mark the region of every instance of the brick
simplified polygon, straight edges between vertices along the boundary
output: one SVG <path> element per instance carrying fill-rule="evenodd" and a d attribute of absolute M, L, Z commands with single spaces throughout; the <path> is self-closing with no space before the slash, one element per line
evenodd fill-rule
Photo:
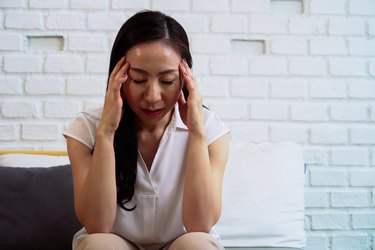
<path fill-rule="evenodd" d="M 76 77 L 74 78 L 69 78 L 67 81 L 67 94 L 72 95 L 91 95 L 104 96 L 106 87 L 106 80 L 101 78 L 95 77 Z"/>
<path fill-rule="evenodd" d="M 270 93 L 271 97 L 282 98 L 302 98 L 307 96 L 307 82 L 304 80 L 275 80 L 270 82 Z"/>
<path fill-rule="evenodd" d="M 247 56 L 260 55 L 264 55 L 266 52 L 266 41 L 264 40 L 259 40 L 253 39 L 255 40 L 249 39 L 232 39 L 231 42 L 232 54 L 237 55 Z"/>
<path fill-rule="evenodd" d="M 74 51 L 93 51 L 97 52 L 106 51 L 107 49 L 107 41 L 106 36 L 102 35 L 70 35 L 68 41 L 68 46 L 69 50 Z"/>
<path fill-rule="evenodd" d="M 348 185 L 347 172 L 344 170 L 338 170 L 318 169 L 320 170 L 315 169 L 311 170 L 310 174 L 311 178 L 311 185 L 314 186 L 332 186 L 330 187 L 339 186 L 346 186 Z"/>
<path fill-rule="evenodd" d="M 375 35 L 375 19 L 373 18 L 374 19 L 369 19 L 368 22 L 368 31 L 369 35 Z"/>
<path fill-rule="evenodd" d="M 194 55 L 194 53 L 211 54 L 225 54 L 229 52 L 230 50 L 230 44 L 229 40 L 226 36 L 222 35 L 214 35 L 210 34 L 212 35 L 194 35 L 190 36 L 192 42 L 191 43 L 191 51 Z M 215 46 L 211 45 L 215 44 Z"/>
<path fill-rule="evenodd" d="M 310 54 L 313 55 L 346 55 L 347 53 L 346 46 L 346 42 L 344 39 L 340 38 L 320 38 L 318 39 L 314 39 L 310 40 Z"/>
<path fill-rule="evenodd" d="M 297 16 L 290 17 L 289 26 L 290 33 L 295 34 L 306 34 L 310 35 L 317 34 L 325 34 L 326 30 L 325 24 L 326 20 L 322 17 L 308 17 L 299 15 Z"/>
<path fill-rule="evenodd" d="M 196 0 L 192 0 L 192 9 L 194 12 L 198 12 L 202 11 L 207 12 L 227 12 L 230 8 L 228 1 L 224 0 L 208 0 L 204 1 Z"/>
<path fill-rule="evenodd" d="M 0 95 L 22 95 L 22 85 L 21 80 L 20 78 L 12 77 L 0 77 Z"/>
<path fill-rule="evenodd" d="M 359 249 L 371 249 L 371 239 L 369 235 L 358 236 L 354 235 L 346 235 L 344 236 L 334 236 L 332 239 L 332 250 L 340 250 Z"/>
<path fill-rule="evenodd" d="M 44 140 L 56 140 L 58 137 L 58 128 L 56 125 L 42 124 L 24 124 L 26 125 L 22 125 L 22 132 L 21 130 L 22 136 L 20 137 L 24 140 L 31 140 L 35 141 Z"/>
<path fill-rule="evenodd" d="M 365 165 L 367 161 L 367 151 L 363 149 L 347 148 L 349 147 L 342 149 L 332 149 L 331 152 L 331 164 L 333 165 L 354 166 L 352 165 L 358 166 Z"/>
<path fill-rule="evenodd" d="M 275 142 L 290 141 L 303 144 L 303 143 L 307 143 L 308 135 L 306 127 L 294 126 L 289 125 L 287 126 L 271 126 L 270 129 L 270 141 Z"/>
<path fill-rule="evenodd" d="M 367 207 L 369 203 L 368 198 L 368 192 L 366 191 L 336 191 L 331 193 L 331 203 L 332 207 L 339 208 L 363 207 Z"/>
<path fill-rule="evenodd" d="M 23 49 L 22 42 L 22 36 L 15 34 L 0 34 L 0 51 L 20 51 Z"/>
<path fill-rule="evenodd" d="M 229 127 L 231 131 L 231 137 L 233 141 L 237 140 L 255 143 L 259 143 L 267 141 L 267 138 L 268 130 L 266 125 L 256 125 L 244 122 L 236 122 L 232 124 L 230 123 L 227 124 Z"/>
<path fill-rule="evenodd" d="M 331 250 L 330 247 L 329 240 L 326 238 L 328 237 L 319 236 L 321 237 L 315 236 L 311 236 L 307 235 L 307 239 L 306 248 L 305 246 L 304 250 Z"/>
<path fill-rule="evenodd" d="M 30 0 L 29 5 L 32 8 L 39 8 L 58 9 L 62 9 L 66 7 L 66 0 Z"/>
<path fill-rule="evenodd" d="M 290 73 L 294 75 L 315 76 L 322 76 L 326 75 L 326 64 L 324 60 L 316 58 L 302 58 L 298 59 L 291 59 L 289 62 L 289 67 Z"/>
<path fill-rule="evenodd" d="M 270 2 L 266 0 L 232 0 L 232 11 L 235 12 L 255 13 L 265 13 L 270 11 Z"/>
<path fill-rule="evenodd" d="M 100 13 L 90 13 L 88 16 L 88 21 L 87 19 L 88 27 L 89 29 L 98 30 L 115 30 L 115 31 L 119 30 L 122 25 L 126 19 L 125 15 L 110 13 L 112 14 Z"/>
<path fill-rule="evenodd" d="M 355 18 L 339 17 L 335 17 L 337 18 L 332 18 L 330 19 L 328 28 L 329 34 L 336 35 L 364 35 L 365 33 L 365 28 L 364 21 L 361 19 Z"/>
<path fill-rule="evenodd" d="M 305 149 L 304 152 L 305 158 L 304 156 L 305 162 L 306 164 L 323 165 L 327 165 L 328 163 L 328 154 L 327 150 L 317 149 Z"/>
<path fill-rule="evenodd" d="M 325 214 L 315 214 L 311 216 L 312 218 L 312 229 L 315 230 L 347 230 L 350 228 L 349 223 L 349 217 L 347 214 L 343 213 L 329 213 Z"/>
<path fill-rule="evenodd" d="M 229 82 L 226 78 L 220 77 L 208 77 L 198 80 L 198 84 L 199 90 L 203 97 L 225 97 L 228 95 L 229 91 L 228 92 L 229 86 Z"/>
<path fill-rule="evenodd" d="M 49 118 L 72 118 L 76 116 L 78 110 L 82 110 L 82 108 L 80 102 L 70 101 L 46 101 L 44 104 L 44 117 Z"/>
<path fill-rule="evenodd" d="M 50 55 L 46 57 L 46 58 L 44 70 L 47 72 L 60 73 L 79 73 L 83 72 L 83 61 L 81 57 L 77 55 Z"/>
<path fill-rule="evenodd" d="M 305 193 L 305 207 L 308 208 L 324 208 L 328 207 L 328 195 L 326 191 L 320 191 L 306 190 Z"/>
<path fill-rule="evenodd" d="M 209 56 L 205 55 L 195 55 L 194 57 L 193 66 L 192 70 L 195 75 L 209 75 Z"/>
<path fill-rule="evenodd" d="M 186 11 L 190 10 L 189 1 L 190 0 L 182 0 L 178 1 L 170 0 L 153 0 L 152 3 L 152 7 L 155 9 L 159 9 L 165 11 Z"/>
<path fill-rule="evenodd" d="M 138 1 L 130 0 L 112 0 L 112 9 L 133 9 L 137 10 L 142 9 L 150 9 L 150 1 L 146 0 L 136 0 Z"/>
<path fill-rule="evenodd" d="M 349 14 L 354 15 L 374 15 L 375 3 L 373 0 L 349 0 Z"/>
<path fill-rule="evenodd" d="M 211 22 L 211 29 L 213 32 L 234 33 L 243 33 L 247 32 L 248 28 L 248 21 L 246 17 L 247 16 L 243 16 L 237 15 L 236 16 L 224 15 L 220 15 L 212 17 Z"/>
<path fill-rule="evenodd" d="M 0 125 L 0 141 L 10 141 L 17 140 L 17 127 L 14 125 Z"/>
<path fill-rule="evenodd" d="M 39 55 L 9 55 L 4 57 L 4 71 L 6 72 L 23 73 L 32 73 L 41 72 L 41 67 L 42 61 Z"/>
<path fill-rule="evenodd" d="M 367 109 L 366 105 L 360 104 L 336 104 L 331 106 L 331 120 L 338 121 L 366 121 L 367 119 Z"/>
<path fill-rule="evenodd" d="M 109 1 L 107 0 L 71 0 L 71 4 L 70 5 L 72 9 L 95 9 L 100 10 L 107 9 L 107 8 L 109 5 Z"/>
<path fill-rule="evenodd" d="M 310 5 L 310 12 L 314 14 L 333 14 L 342 15 L 346 14 L 346 0 L 311 0 Z"/>
<path fill-rule="evenodd" d="M 231 84 L 230 92 L 232 97 L 266 97 L 268 92 L 267 81 L 263 79 L 256 79 L 252 80 L 248 79 L 234 79 Z"/>
<path fill-rule="evenodd" d="M 350 131 L 350 142 L 353 144 L 375 144 L 375 129 L 373 128 L 352 128 Z"/>
<path fill-rule="evenodd" d="M 43 27 L 43 15 L 39 13 L 27 12 L 10 12 L 5 14 L 5 27 L 9 29 L 42 29 Z"/>
<path fill-rule="evenodd" d="M 21 101 L 4 101 L 2 107 L 2 115 L 6 118 L 33 118 L 37 117 L 37 109 L 35 103 L 31 102 Z"/>
<path fill-rule="evenodd" d="M 337 126 L 323 126 L 325 127 L 321 127 L 313 128 L 311 130 L 311 143 L 314 144 L 343 144 L 347 143 L 347 139 L 348 137 L 346 128 L 344 128 Z"/>
<path fill-rule="evenodd" d="M 293 38 L 287 37 L 285 38 L 277 38 L 272 40 L 271 43 L 271 52 L 274 54 L 297 55 L 306 55 L 307 53 L 307 44 L 306 39 L 300 38 Z"/>
<path fill-rule="evenodd" d="M 362 214 L 353 214 L 352 216 L 353 224 L 353 228 L 356 229 L 374 229 L 375 227 L 375 213 L 364 213 Z M 364 249 L 363 247 L 362 249 Z M 370 249 L 369 247 L 368 249 Z"/>
<path fill-rule="evenodd" d="M 279 16 L 259 15 L 255 15 L 251 17 L 250 26 L 250 32 L 254 33 L 271 34 L 286 34 L 288 29 L 288 21 L 286 17 Z"/>
<path fill-rule="evenodd" d="M 46 26 L 48 29 L 52 29 L 65 30 L 70 29 L 74 30 L 79 29 L 83 29 L 84 27 L 84 16 L 80 13 L 55 13 L 52 15 L 48 15 L 46 21 Z"/>
<path fill-rule="evenodd" d="M 360 59 L 342 58 L 340 59 L 331 59 L 329 62 L 329 70 L 332 75 L 337 76 L 365 76 L 366 74 L 364 61 Z"/>
<path fill-rule="evenodd" d="M 375 41 L 371 40 L 359 39 L 350 39 L 348 45 L 349 51 L 349 55 L 358 56 L 375 56 Z"/>
<path fill-rule="evenodd" d="M 25 0 L 1 0 L 0 3 L 0 7 L 3 8 L 13 8 L 22 7 L 26 7 L 26 3 Z"/>
<path fill-rule="evenodd" d="M 215 75 L 232 75 L 236 76 L 241 75 L 247 75 L 248 71 L 248 68 L 247 59 L 243 57 L 239 57 L 231 56 L 233 57 L 225 56 L 222 56 L 218 57 L 212 57 L 210 61 L 210 66 L 211 72 Z"/>
<path fill-rule="evenodd" d="M 103 73 L 108 74 L 109 60 L 109 55 L 105 54 L 106 55 L 101 55 L 97 54 L 99 55 L 88 55 L 86 59 L 86 68 L 87 72 L 92 73 Z"/>
<path fill-rule="evenodd" d="M 195 33 L 204 33 L 208 32 L 209 28 L 209 20 L 207 16 L 197 15 L 178 15 L 177 17 L 176 15 L 176 20 L 184 27 L 185 31 L 189 34 L 194 32 Z"/>
<path fill-rule="evenodd" d="M 44 52 L 49 52 L 60 51 L 64 50 L 64 37 L 62 36 L 28 36 L 27 38 L 27 42 L 28 50 L 32 52 L 39 52 L 37 53 Z"/>
<path fill-rule="evenodd" d="M 59 95 L 64 94 L 65 90 L 65 84 L 63 79 L 61 78 L 49 77 L 31 77 L 26 79 L 25 86 L 25 90 L 27 94 L 34 95 L 51 95 L 55 94 Z"/>
<path fill-rule="evenodd" d="M 225 102 L 222 100 L 220 101 L 214 101 L 209 103 L 208 105 L 211 110 L 212 110 L 219 115 L 218 116 L 222 119 L 229 120 L 241 120 L 248 119 L 249 117 L 249 106 L 247 103 L 238 101 L 234 102 Z"/>
<path fill-rule="evenodd" d="M 250 61 L 250 74 L 253 75 L 287 75 L 287 63 L 286 59 L 282 58 L 268 57 L 258 57 Z"/>
<path fill-rule="evenodd" d="M 251 106 L 251 118 L 257 120 L 286 120 L 287 118 L 288 112 L 288 108 L 286 104 L 282 103 L 261 102 L 253 102 Z"/>
<path fill-rule="evenodd" d="M 300 15 L 304 13 L 304 10 L 303 5 L 304 7 L 303 1 L 271 1 L 271 10 L 272 14 L 277 15 L 291 16 L 296 15 Z"/>
<path fill-rule="evenodd" d="M 375 85 L 374 81 L 370 80 L 357 80 L 353 81 L 350 81 L 348 86 L 349 92 L 349 97 L 356 98 L 375 98 Z"/>
<path fill-rule="evenodd" d="M 317 98 L 346 98 L 347 96 L 347 83 L 343 80 L 312 80 L 314 81 L 310 81 L 309 88 L 310 97 Z"/>
<path fill-rule="evenodd" d="M 375 184 L 375 170 L 371 169 L 362 169 L 358 170 L 352 170 L 350 174 L 350 182 L 351 186 L 360 187 L 373 187 Z"/>
<path fill-rule="evenodd" d="M 369 64 L 369 73 L 371 76 L 375 76 L 375 61 L 370 61 Z"/>
<path fill-rule="evenodd" d="M 370 115 L 370 119 L 371 121 L 375 121 L 375 105 L 371 105 L 370 112 L 371 112 Z"/>
<path fill-rule="evenodd" d="M 98 100 L 96 101 L 90 101 L 84 102 L 84 106 L 83 110 L 96 109 L 94 108 L 102 107 L 104 104 L 103 105 L 104 97 L 103 100 L 99 101 Z"/>
<path fill-rule="evenodd" d="M 296 104 L 291 106 L 291 119 L 294 121 L 327 121 L 328 119 L 328 114 L 327 110 L 328 110 L 326 105 L 316 104 Z"/>

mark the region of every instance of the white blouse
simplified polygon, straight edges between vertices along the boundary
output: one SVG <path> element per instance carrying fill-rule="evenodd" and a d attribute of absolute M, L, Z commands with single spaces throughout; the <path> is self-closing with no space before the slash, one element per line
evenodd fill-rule
<path fill-rule="evenodd" d="M 134 195 L 131 201 L 125 204 L 129 208 L 136 205 L 135 211 L 127 211 L 118 206 L 116 217 L 112 232 L 119 235 L 132 242 L 142 249 L 160 249 L 178 237 L 186 232 L 182 220 L 182 203 L 185 173 L 186 152 L 188 140 L 188 129 L 182 121 L 176 103 L 175 111 L 173 116 L 162 137 L 150 171 L 148 169 L 140 153 L 138 153 L 137 168 L 137 172 Z M 95 133 L 100 121 L 102 108 L 98 108 L 90 111 L 80 113 L 67 127 L 63 132 L 64 136 L 71 137 L 81 142 L 92 150 L 95 143 Z M 204 109 L 205 125 L 208 145 L 220 137 L 229 132 L 228 127 L 211 111 Z M 75 235 L 75 241 L 79 236 L 87 233 L 84 228 Z M 219 238 L 213 229 L 210 233 L 217 238 Z"/>

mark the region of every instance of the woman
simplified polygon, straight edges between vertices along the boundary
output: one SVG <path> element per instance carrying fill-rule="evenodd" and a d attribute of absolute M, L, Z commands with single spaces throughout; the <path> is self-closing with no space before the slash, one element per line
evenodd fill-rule
<path fill-rule="evenodd" d="M 192 63 L 187 35 L 181 25 L 172 18 L 159 12 L 144 11 L 136 14 L 126 21 L 118 33 L 112 49 L 104 107 L 80 114 L 64 131 L 73 175 L 75 211 L 84 228 L 75 235 L 73 242 L 73 249 L 222 249 L 212 228 L 221 215 L 221 193 L 223 176 L 228 154 L 229 130 L 213 113 L 203 107 L 195 78 L 190 69 Z"/>

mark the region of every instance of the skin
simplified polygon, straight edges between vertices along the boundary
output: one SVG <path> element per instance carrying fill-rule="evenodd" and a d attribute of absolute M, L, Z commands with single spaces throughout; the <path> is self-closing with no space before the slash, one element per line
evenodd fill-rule
<path fill-rule="evenodd" d="M 228 155 L 229 136 L 225 134 L 207 147 L 201 96 L 198 89 L 195 77 L 185 61 L 172 47 L 161 41 L 153 41 L 136 45 L 127 52 L 126 56 L 119 61 L 110 76 L 108 89 L 106 93 L 102 117 L 97 130 L 95 147 L 93 152 L 85 145 L 72 138 L 67 138 L 68 151 L 72 167 L 74 189 L 75 209 L 78 218 L 89 233 L 109 233 L 114 223 L 117 205 L 116 200 L 115 159 L 113 145 L 114 135 L 122 116 L 123 97 L 137 116 L 137 135 L 139 150 L 146 164 L 150 170 L 162 135 L 172 116 L 175 103 L 178 102 L 181 117 L 189 132 L 182 217 L 184 225 L 188 232 L 208 232 L 221 216 L 221 195 L 223 175 Z M 186 84 L 189 94 L 189 99 L 185 100 L 182 93 L 182 81 Z"/>

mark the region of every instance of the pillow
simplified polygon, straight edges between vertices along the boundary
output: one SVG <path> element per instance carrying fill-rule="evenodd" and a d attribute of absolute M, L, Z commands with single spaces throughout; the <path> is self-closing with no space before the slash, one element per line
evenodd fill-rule
<path fill-rule="evenodd" d="M 232 142 L 228 163 L 224 178 L 223 191 L 223 207 L 221 219 L 215 227 L 220 235 L 223 246 L 242 247 L 285 247 L 300 248 L 305 246 L 304 217 L 304 165 L 301 147 L 293 143 L 273 143 L 255 144 L 243 142 Z"/>
<path fill-rule="evenodd" d="M 47 155 L 43 154 L 27 154 L 9 153 L 1 155 L 0 156 L 0 166 L 17 167 L 48 167 L 53 166 L 66 165 L 70 163 L 68 157 L 66 156 Z"/>
<path fill-rule="evenodd" d="M 73 236 L 81 227 L 75 216 L 73 205 L 73 195 L 71 171 L 69 164 L 55 167 L 41 168 L 24 168 L 0 167 L 0 249 L 10 249 L 14 250 L 21 249 L 55 249 L 53 250 L 71 249 L 71 244 Z"/>

